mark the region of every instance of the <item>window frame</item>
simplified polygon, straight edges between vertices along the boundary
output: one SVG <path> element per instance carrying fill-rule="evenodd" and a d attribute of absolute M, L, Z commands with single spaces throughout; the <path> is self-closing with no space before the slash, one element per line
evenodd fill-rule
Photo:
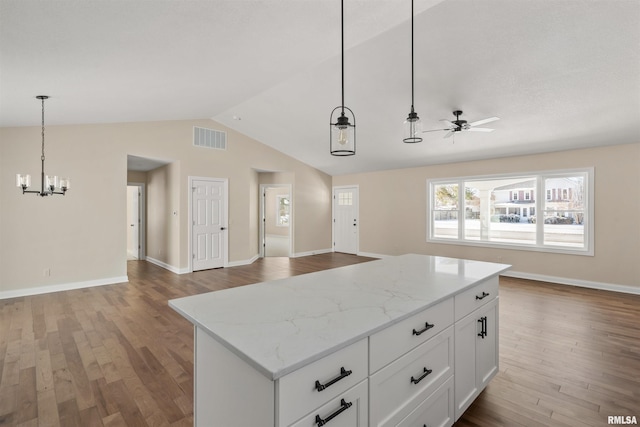
<path fill-rule="evenodd" d="M 565 169 L 498 174 L 435 178 L 426 179 L 426 209 L 426 239 L 427 243 L 447 244 L 519 250 L 539 252 L 557 253 L 590 256 L 594 256 L 594 223 L 595 201 L 594 192 L 595 170 L 594 167 Z M 465 238 L 465 185 L 476 181 L 504 179 L 535 178 L 535 189 L 534 206 L 535 212 L 545 214 L 545 204 L 551 201 L 547 197 L 547 190 L 544 186 L 545 179 L 584 175 L 584 212 L 585 218 L 583 226 L 584 234 L 584 244 L 581 248 L 548 244 L 544 244 L 544 221 L 536 221 L 535 242 L 530 244 L 476 240 Z M 445 184 L 449 185 L 454 184 L 463 190 L 458 192 L 457 229 L 457 237 L 434 237 L 434 231 L 435 225 L 433 211 L 434 190 L 436 186 Z"/>

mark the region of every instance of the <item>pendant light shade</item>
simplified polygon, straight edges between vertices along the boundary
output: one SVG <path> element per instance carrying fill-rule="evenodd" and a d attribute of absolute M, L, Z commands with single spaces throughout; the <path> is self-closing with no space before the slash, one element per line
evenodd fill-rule
<path fill-rule="evenodd" d="M 422 141 L 421 132 L 422 134 L 422 123 L 414 109 L 414 2 L 411 0 L 411 99 L 411 108 L 407 118 L 404 123 L 404 135 L 403 142 L 408 143 L 417 143 Z"/>
<path fill-rule="evenodd" d="M 404 137 L 403 142 L 408 143 L 417 143 L 422 141 L 422 137 L 420 136 L 422 132 L 422 123 L 416 112 L 414 111 L 413 104 L 411 107 L 411 111 L 408 116 L 404 123 Z"/>
<path fill-rule="evenodd" d="M 352 110 L 346 107 L 344 101 L 344 0 L 341 0 L 341 47 L 342 63 L 341 67 L 342 77 L 342 104 L 333 110 L 330 117 L 330 154 L 336 156 L 348 156 L 355 155 L 356 149 L 356 129 L 355 116 Z"/>
<path fill-rule="evenodd" d="M 349 156 L 355 154 L 355 138 L 356 136 L 355 117 L 352 111 L 348 107 L 338 106 L 332 112 L 330 130 L 331 154 L 335 156 Z"/>

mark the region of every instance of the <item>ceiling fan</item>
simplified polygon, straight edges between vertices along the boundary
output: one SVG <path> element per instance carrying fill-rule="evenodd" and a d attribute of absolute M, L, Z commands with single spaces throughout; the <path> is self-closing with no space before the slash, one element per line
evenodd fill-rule
<path fill-rule="evenodd" d="M 452 112 L 456 116 L 456 120 L 451 121 L 443 119 L 442 121 L 449 127 L 442 129 L 438 129 L 423 131 L 424 132 L 445 131 L 449 131 L 444 135 L 444 139 L 450 137 L 456 132 L 465 131 L 488 132 L 495 130 L 490 128 L 476 127 L 477 126 L 499 120 L 499 117 L 493 117 L 468 123 L 466 120 L 462 120 L 459 116 L 463 113 L 460 109 Z"/>

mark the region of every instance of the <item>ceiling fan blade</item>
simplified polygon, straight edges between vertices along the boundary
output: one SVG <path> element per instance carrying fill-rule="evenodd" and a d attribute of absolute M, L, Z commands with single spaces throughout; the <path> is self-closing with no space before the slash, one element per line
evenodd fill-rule
<path fill-rule="evenodd" d="M 454 133 L 454 131 L 450 131 L 446 134 L 445 134 L 443 138 L 447 138 L 451 137 Z"/>
<path fill-rule="evenodd" d="M 489 118 L 469 123 L 469 126 L 472 127 L 488 123 L 499 120 L 499 118 L 497 117 L 492 117 L 490 118 Z"/>
<path fill-rule="evenodd" d="M 465 130 L 469 131 L 484 132 L 491 132 L 495 130 L 491 128 L 481 128 L 473 127 Z"/>
<path fill-rule="evenodd" d="M 460 126 L 450 121 L 445 119 L 444 119 L 439 120 L 443 122 L 451 129 L 456 129 Z"/>
<path fill-rule="evenodd" d="M 444 128 L 446 129 L 438 129 L 428 130 L 424 130 L 423 133 L 439 131 L 447 131 L 451 130 L 448 128 Z"/>

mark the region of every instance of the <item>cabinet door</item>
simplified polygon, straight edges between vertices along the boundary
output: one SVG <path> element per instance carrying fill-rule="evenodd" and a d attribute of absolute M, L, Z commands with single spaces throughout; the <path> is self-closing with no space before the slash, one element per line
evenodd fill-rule
<path fill-rule="evenodd" d="M 496 299 L 480 310 L 480 319 L 485 322 L 485 333 L 483 338 L 478 337 L 476 350 L 477 382 L 478 389 L 481 391 L 495 375 L 498 371 L 499 356 L 498 351 L 498 313 L 498 300 Z"/>
<path fill-rule="evenodd" d="M 456 322 L 455 327 L 454 373 L 455 391 L 455 419 L 457 420 L 472 402 L 476 396 L 478 390 L 477 386 L 476 349 L 476 343 L 479 339 L 478 334 L 481 330 L 481 324 L 476 320 L 480 319 L 475 311 L 465 318 Z"/>
<path fill-rule="evenodd" d="M 457 420 L 479 394 L 498 371 L 498 331 L 498 305 L 499 297 L 473 312 L 468 316 L 456 323 L 455 330 L 455 363 L 454 367 L 455 389 L 455 416 Z"/>

